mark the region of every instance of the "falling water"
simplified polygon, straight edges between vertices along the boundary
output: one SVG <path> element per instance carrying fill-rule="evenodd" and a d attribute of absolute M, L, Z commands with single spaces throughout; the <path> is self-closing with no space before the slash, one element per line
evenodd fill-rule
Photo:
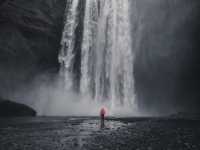
<path fill-rule="evenodd" d="M 80 92 L 82 96 L 92 99 L 98 103 L 105 102 L 109 102 L 112 110 L 118 107 L 128 107 L 135 108 L 134 77 L 133 73 L 134 65 L 134 53 L 131 46 L 132 46 L 130 19 L 129 0 L 85 0 L 85 2 L 82 43 L 81 49 L 80 84 Z M 67 90 L 72 90 L 75 83 L 74 80 L 73 64 L 75 63 L 74 49 L 76 37 L 75 36 L 75 29 L 77 28 L 78 20 L 78 6 L 81 0 L 68 0 L 67 4 L 65 25 L 61 44 L 62 46 L 59 57 L 59 60 L 61 64 L 61 71 L 65 77 L 65 83 Z"/>
<path fill-rule="evenodd" d="M 61 43 L 62 47 L 59 56 L 59 61 L 61 65 L 61 73 L 64 74 L 65 78 L 65 85 L 67 90 L 68 90 L 72 89 L 73 83 L 73 69 L 74 57 L 73 50 L 75 46 L 75 35 L 74 37 L 76 26 L 77 28 L 77 10 L 79 2 L 79 0 L 74 0 L 70 1 L 67 1 L 66 13 L 65 24 Z"/>

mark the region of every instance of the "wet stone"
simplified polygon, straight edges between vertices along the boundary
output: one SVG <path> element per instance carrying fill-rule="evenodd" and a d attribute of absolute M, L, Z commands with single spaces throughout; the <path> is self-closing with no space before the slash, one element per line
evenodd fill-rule
<path fill-rule="evenodd" d="M 114 150 L 158 150 L 162 149 L 179 150 L 189 149 L 194 150 L 200 150 L 199 138 L 200 132 L 199 128 L 200 124 L 198 120 L 196 121 L 184 123 L 184 122 L 179 123 L 179 120 L 167 121 L 160 120 L 159 122 L 153 120 L 149 122 L 150 121 L 137 121 L 137 127 L 134 120 L 133 124 L 130 120 L 128 124 L 123 123 L 120 119 L 118 121 L 108 120 L 106 122 L 108 129 L 104 130 L 99 129 L 98 120 L 92 118 L 87 120 L 81 119 L 76 118 L 76 122 L 72 120 L 66 122 L 66 118 L 59 118 L 58 121 L 53 120 L 45 118 L 37 118 L 40 122 L 44 122 L 42 125 L 35 121 L 36 118 L 31 118 L 27 126 L 26 120 L 21 120 L 13 118 L 11 121 L 6 120 L 7 119 L 3 120 L 4 124 L 0 124 L 0 133 L 0 150 L 18 150 L 16 149 L 25 150 L 36 150 L 40 149 L 45 150 L 56 150 L 54 149 L 63 150 Z M 7 128 L 10 123 L 11 122 L 15 125 L 15 128 Z M 26 129 L 24 128 L 26 125 Z"/>

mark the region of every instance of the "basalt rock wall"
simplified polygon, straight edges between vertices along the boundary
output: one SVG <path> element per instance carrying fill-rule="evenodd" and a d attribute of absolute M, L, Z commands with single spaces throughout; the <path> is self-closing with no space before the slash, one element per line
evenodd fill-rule
<path fill-rule="evenodd" d="M 21 84 L 26 84 L 32 80 L 36 76 L 45 72 L 57 73 L 59 66 L 58 59 L 57 59 L 60 46 L 60 41 L 62 32 L 63 24 L 64 12 L 66 4 L 66 0 L 33 0 L 29 1 L 25 0 L 1 0 L 0 3 L 0 95 L 4 97 L 7 95 L 12 95 L 13 91 L 17 88 L 19 88 Z"/>

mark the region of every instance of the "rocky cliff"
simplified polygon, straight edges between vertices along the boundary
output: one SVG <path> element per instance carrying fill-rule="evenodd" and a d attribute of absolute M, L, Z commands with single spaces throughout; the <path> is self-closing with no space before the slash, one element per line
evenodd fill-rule
<path fill-rule="evenodd" d="M 5 92 L 12 90 L 11 87 L 15 90 L 15 86 L 20 86 L 16 83 L 25 83 L 39 73 L 47 71 L 54 71 L 54 72 L 58 70 L 58 63 L 57 58 L 60 45 L 60 41 L 62 30 L 64 13 L 66 0 L 34 0 L 30 1 L 24 0 L 1 0 L 0 3 L 0 80 L 1 84 L 0 89 L 0 95 L 4 95 Z"/>
<path fill-rule="evenodd" d="M 157 110 L 163 112 L 179 108 L 188 110 L 193 109 L 199 110 L 200 103 L 199 100 L 200 96 L 199 92 L 200 86 L 200 51 L 200 4 L 199 0 L 132 0 L 131 10 L 132 12 L 131 18 L 132 22 L 133 49 L 136 53 L 136 57 L 134 70 L 136 91 L 138 103 L 140 107 L 146 110 Z M 8 95 L 12 95 L 14 90 L 18 88 L 20 84 L 27 84 L 36 74 L 48 71 L 57 73 L 59 65 L 57 59 L 63 23 L 63 19 L 66 0 L 0 0 L 0 95 L 4 97 Z M 80 62 L 79 57 L 77 57 L 77 64 Z M 78 35 L 81 31 L 77 30 Z"/>

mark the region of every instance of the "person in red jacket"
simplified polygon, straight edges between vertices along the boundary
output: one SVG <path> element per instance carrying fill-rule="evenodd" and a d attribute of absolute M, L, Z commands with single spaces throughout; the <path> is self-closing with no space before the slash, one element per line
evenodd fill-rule
<path fill-rule="evenodd" d="M 101 108 L 100 112 L 101 124 L 101 128 L 104 128 L 105 124 L 104 126 L 105 115 L 106 113 L 105 108 Z"/>

